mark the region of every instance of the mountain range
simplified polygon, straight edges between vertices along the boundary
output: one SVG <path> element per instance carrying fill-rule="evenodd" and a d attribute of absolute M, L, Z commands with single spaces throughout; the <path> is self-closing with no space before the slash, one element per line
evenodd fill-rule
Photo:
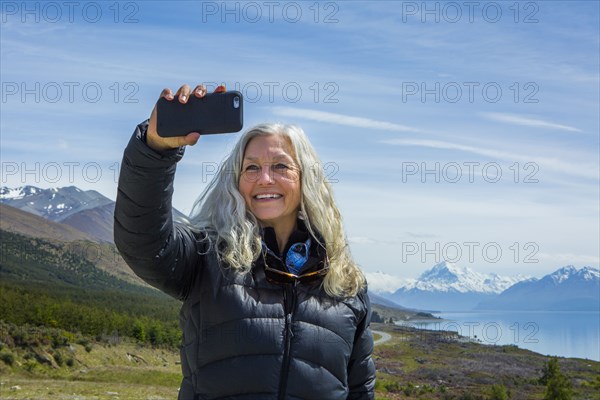
<path fill-rule="evenodd" d="M 385 297 L 397 303 L 407 307 L 425 310 L 440 311 L 461 311 L 473 309 L 482 301 L 494 298 L 499 293 L 527 277 L 520 276 L 516 277 L 503 277 L 496 274 L 485 275 L 466 267 L 459 267 L 446 261 L 442 261 L 423 273 L 415 280 L 405 281 L 395 292 L 381 293 Z"/>
<path fill-rule="evenodd" d="M 57 188 L 43 189 L 33 186 L 24 186 L 19 188 L 0 187 L 0 204 L 4 204 L 55 222 L 70 226 L 102 242 L 113 243 L 113 215 L 115 202 L 96 191 L 92 190 L 84 191 L 74 186 Z M 174 209 L 174 217 L 184 215 Z"/>
<path fill-rule="evenodd" d="M 569 265 L 539 279 L 533 278 L 517 283 L 490 300 L 483 301 L 475 308 L 479 310 L 542 310 L 565 311 L 571 310 L 588 311 L 598 311 L 600 307 L 600 270 L 589 267 L 578 269 L 573 266 Z"/>
<path fill-rule="evenodd" d="M 96 191 L 92 190 L 83 191 L 75 186 L 64 187 L 60 188 L 42 189 L 32 186 L 26 186 L 17 188 L 0 187 L 0 203 L 7 205 L 52 221 L 61 223 L 72 227 L 87 234 L 92 237 L 105 242 L 113 242 L 113 218 L 114 202 Z"/>
<path fill-rule="evenodd" d="M 539 279 L 525 276 L 507 277 L 494 274 L 483 275 L 467 267 L 458 267 L 451 263 L 444 261 L 424 272 L 415 280 L 406 280 L 395 290 L 389 290 L 389 284 L 384 283 L 386 275 L 380 272 L 375 274 L 367 274 L 371 290 L 383 297 L 408 308 L 435 311 L 507 310 L 600 310 L 600 270 L 589 267 L 578 268 L 567 266 Z M 388 282 L 394 281 L 394 277 L 389 276 Z"/>

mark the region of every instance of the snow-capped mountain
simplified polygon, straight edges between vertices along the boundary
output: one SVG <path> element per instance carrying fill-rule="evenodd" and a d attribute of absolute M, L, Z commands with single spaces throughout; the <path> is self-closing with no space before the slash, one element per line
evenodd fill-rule
<path fill-rule="evenodd" d="M 437 264 L 432 268 L 422 273 L 418 279 L 404 287 L 405 290 L 416 289 L 427 291 L 454 292 L 468 293 L 468 292 L 491 293 L 499 293 L 515 283 L 527 278 L 521 276 L 515 277 L 502 277 L 496 274 L 491 274 L 487 275 L 479 273 L 467 267 L 459 267 L 446 261 Z"/>
<path fill-rule="evenodd" d="M 463 311 L 472 309 L 481 302 L 492 298 L 514 284 L 528 278 L 523 276 L 511 277 L 505 277 L 494 274 L 482 274 L 466 267 L 458 267 L 451 263 L 443 261 L 420 275 L 418 279 L 407 283 L 391 294 L 381 293 L 391 300 L 406 307 L 418 309 L 445 311 Z"/>
<path fill-rule="evenodd" d="M 25 187 L 12 188 L 4 187 L 0 187 L 0 199 L 2 202 L 15 199 L 13 200 L 21 199 L 24 197 L 34 195 L 39 192 L 43 190 L 36 187 L 30 186 L 23 186 Z"/>
<path fill-rule="evenodd" d="M 0 187 L 0 203 L 22 210 L 49 220 L 71 226 L 103 242 L 113 242 L 113 225 L 114 201 L 93 190 L 84 191 L 74 186 L 57 188 L 43 189 L 33 186 L 24 186 L 15 188 Z M 179 217 L 184 216 L 178 211 L 173 208 L 173 217 Z"/>
<path fill-rule="evenodd" d="M 573 266 L 569 265 L 539 279 L 535 278 L 520 282 L 510 287 L 495 298 L 481 303 L 476 309 L 531 310 L 582 310 L 600 311 L 600 269 L 585 267 L 578 269 Z"/>
<path fill-rule="evenodd" d="M 96 191 L 92 190 L 84 191 L 74 186 L 57 188 L 43 189 L 32 186 L 25 186 L 16 188 L 0 187 L 0 203 L 22 210 L 49 220 L 71 226 L 104 242 L 112 242 L 113 232 L 113 216 L 114 202 Z"/>
<path fill-rule="evenodd" d="M 72 215 L 84 210 L 100 207 L 114 202 L 94 190 L 83 191 L 75 186 L 64 187 L 60 188 L 42 189 L 32 186 L 23 186 L 25 187 L 13 188 L 4 187 L 0 188 L 0 203 L 8 205 L 54 221 L 60 222 Z"/>
<path fill-rule="evenodd" d="M 555 283 L 555 285 L 559 285 L 564 283 L 568 281 L 570 283 L 576 280 L 585 281 L 597 281 L 600 277 L 600 270 L 594 268 L 588 267 L 584 267 L 578 270 L 577 268 L 572 265 L 568 265 L 541 279 L 548 279 Z"/>

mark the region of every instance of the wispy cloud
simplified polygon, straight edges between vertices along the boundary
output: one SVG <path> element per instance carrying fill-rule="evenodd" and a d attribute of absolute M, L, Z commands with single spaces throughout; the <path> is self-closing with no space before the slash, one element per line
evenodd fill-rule
<path fill-rule="evenodd" d="M 383 240 L 365 236 L 351 236 L 347 238 L 349 243 L 355 245 L 374 245 L 395 246 L 401 244 L 401 240 Z"/>
<path fill-rule="evenodd" d="M 416 238 L 423 239 L 430 238 L 434 238 L 437 236 L 434 234 L 429 233 L 413 232 L 406 232 L 406 235 L 411 238 Z"/>
<path fill-rule="evenodd" d="M 380 141 L 380 143 L 402 146 L 413 146 L 440 149 L 461 151 L 502 160 L 514 160 L 524 162 L 532 162 L 537 164 L 542 168 L 556 171 L 586 178 L 598 179 L 598 166 L 589 164 L 577 164 L 560 160 L 556 158 L 542 157 L 492 149 L 466 145 L 443 141 L 429 140 L 401 139 L 389 139 Z"/>
<path fill-rule="evenodd" d="M 546 128 L 571 132 L 582 132 L 580 129 L 570 126 L 555 123 L 538 119 L 529 118 L 512 114 L 489 112 L 485 112 L 480 114 L 488 119 L 496 121 L 515 125 L 532 127 L 539 128 Z"/>
<path fill-rule="evenodd" d="M 401 287 L 413 282 L 413 280 L 409 279 L 405 279 L 398 276 L 389 274 L 379 271 L 375 272 L 368 272 L 365 274 L 369 285 L 369 290 L 375 292 L 380 293 L 385 292 L 392 293 Z"/>
<path fill-rule="evenodd" d="M 277 116 L 300 118 L 316 121 L 346 126 L 350 126 L 359 128 L 376 129 L 388 131 L 403 132 L 410 132 L 414 133 L 421 132 L 416 128 L 384 121 L 380 121 L 367 118 L 357 117 L 347 115 L 302 108 L 286 107 L 273 107 L 272 110 Z"/>
<path fill-rule="evenodd" d="M 580 264 L 584 266 L 596 266 L 600 264 L 600 257 L 593 255 L 578 254 L 566 253 L 556 253 L 552 254 L 546 253 L 539 253 L 536 257 L 544 261 L 549 261 L 554 262 L 555 265 L 559 266 L 563 266 L 569 264 Z"/>
<path fill-rule="evenodd" d="M 369 237 L 359 236 L 348 237 L 348 242 L 352 244 L 374 244 L 377 242 Z"/>

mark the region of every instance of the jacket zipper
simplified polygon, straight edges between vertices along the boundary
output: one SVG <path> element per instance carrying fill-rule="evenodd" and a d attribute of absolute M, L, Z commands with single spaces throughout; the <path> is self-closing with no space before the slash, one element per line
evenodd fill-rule
<path fill-rule="evenodd" d="M 292 319 L 295 306 L 296 294 L 296 286 L 298 282 L 296 281 L 293 285 L 291 284 L 285 286 L 284 293 L 285 326 L 284 337 L 285 343 L 280 382 L 279 396 L 277 397 L 281 400 L 284 400 L 286 394 L 288 377 L 291 358 L 291 341 L 293 336 L 292 325 Z"/>

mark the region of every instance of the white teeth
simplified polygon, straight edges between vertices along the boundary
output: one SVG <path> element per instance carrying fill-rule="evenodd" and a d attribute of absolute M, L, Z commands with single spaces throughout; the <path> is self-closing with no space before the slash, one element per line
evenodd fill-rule
<path fill-rule="evenodd" d="M 272 198 L 276 199 L 282 197 L 281 195 L 277 194 L 260 194 L 255 196 L 256 199 L 265 199 Z"/>

